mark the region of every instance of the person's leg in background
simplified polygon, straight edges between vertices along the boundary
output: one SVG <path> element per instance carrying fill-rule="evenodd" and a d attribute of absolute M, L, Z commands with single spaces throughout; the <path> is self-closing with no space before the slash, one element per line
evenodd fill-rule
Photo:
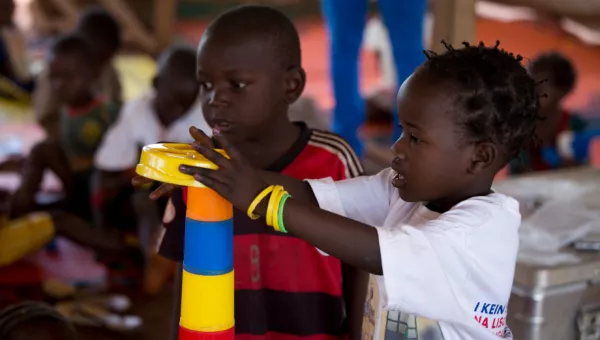
<path fill-rule="evenodd" d="M 9 217 L 14 218 L 22 216 L 36 209 L 35 195 L 41 187 L 45 170 L 50 170 L 55 173 L 60 180 L 63 186 L 63 191 L 67 193 L 72 191 L 74 185 L 73 178 L 66 155 L 58 142 L 51 140 L 46 140 L 35 145 L 26 159 L 21 170 L 21 182 L 18 188 L 13 195 L 10 203 L 9 212 Z"/>
<path fill-rule="evenodd" d="M 396 78 L 398 82 L 398 86 L 403 83 L 406 78 L 411 75 L 418 66 L 424 61 L 423 48 L 424 22 L 427 9 L 427 0 L 412 0 L 408 1 L 390 0 L 378 0 L 378 6 L 387 29 L 392 47 L 394 59 L 396 67 Z M 393 121 L 395 126 L 394 133 L 394 140 L 399 138 L 401 131 L 398 120 L 396 109 L 393 117 Z"/>
<path fill-rule="evenodd" d="M 330 71 L 334 97 L 336 102 L 333 114 L 333 130 L 347 140 L 360 157 L 362 154 L 362 144 L 358 137 L 358 128 L 364 123 L 365 109 L 365 103 L 360 92 L 359 71 L 358 65 L 361 45 L 368 12 L 368 0 L 322 0 L 321 4 L 326 26 L 329 32 L 330 46 Z"/>

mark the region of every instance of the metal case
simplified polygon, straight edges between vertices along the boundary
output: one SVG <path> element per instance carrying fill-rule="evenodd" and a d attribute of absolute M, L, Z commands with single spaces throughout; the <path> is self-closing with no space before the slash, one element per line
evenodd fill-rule
<path fill-rule="evenodd" d="M 508 325 L 511 329 L 516 340 L 600 340 L 600 252 L 583 252 L 572 249 L 570 251 L 582 260 L 578 263 L 553 266 L 539 266 L 522 263 L 517 264 L 512 292 L 508 307 Z M 550 188 L 555 181 L 568 181 L 591 189 L 585 196 L 585 205 L 592 209 L 600 211 L 600 170 L 585 167 L 574 169 L 540 173 L 502 181 L 494 189 L 510 195 L 513 189 L 522 188 L 526 181 L 544 179 L 545 185 L 542 200 L 552 199 L 562 194 L 560 189 Z M 526 217 L 531 211 L 531 204 L 521 202 L 522 214 Z"/>

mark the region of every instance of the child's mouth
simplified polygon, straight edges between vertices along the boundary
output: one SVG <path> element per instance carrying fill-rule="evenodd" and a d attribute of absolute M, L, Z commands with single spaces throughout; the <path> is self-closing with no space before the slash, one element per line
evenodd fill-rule
<path fill-rule="evenodd" d="M 406 184 L 406 180 L 404 176 L 399 173 L 395 173 L 397 174 L 392 178 L 392 185 L 395 187 L 399 188 L 405 185 Z"/>
<path fill-rule="evenodd" d="M 222 120 L 217 120 L 215 121 L 214 122 L 214 127 L 218 128 L 221 132 L 226 132 L 230 131 L 233 127 L 233 124 L 228 121 Z"/>

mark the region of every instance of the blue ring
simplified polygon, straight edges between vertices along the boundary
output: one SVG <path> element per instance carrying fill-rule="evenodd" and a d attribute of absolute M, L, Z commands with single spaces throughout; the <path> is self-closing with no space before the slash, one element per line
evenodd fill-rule
<path fill-rule="evenodd" d="M 183 266 L 186 271 L 193 274 L 210 276 L 221 275 L 228 273 L 233 270 L 233 219 L 216 222 L 210 222 L 196 221 L 186 217 L 185 230 L 184 254 Z"/>

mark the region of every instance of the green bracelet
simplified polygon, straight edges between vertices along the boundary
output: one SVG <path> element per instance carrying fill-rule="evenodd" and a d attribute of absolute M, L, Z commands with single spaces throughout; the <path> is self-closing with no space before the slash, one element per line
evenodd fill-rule
<path fill-rule="evenodd" d="M 278 221 L 280 232 L 284 233 L 288 233 L 288 232 L 285 228 L 283 220 L 283 213 L 284 205 L 287 200 L 287 199 L 291 197 L 292 196 L 287 193 L 285 193 L 283 197 L 281 199 L 279 204 L 278 215 Z"/>

